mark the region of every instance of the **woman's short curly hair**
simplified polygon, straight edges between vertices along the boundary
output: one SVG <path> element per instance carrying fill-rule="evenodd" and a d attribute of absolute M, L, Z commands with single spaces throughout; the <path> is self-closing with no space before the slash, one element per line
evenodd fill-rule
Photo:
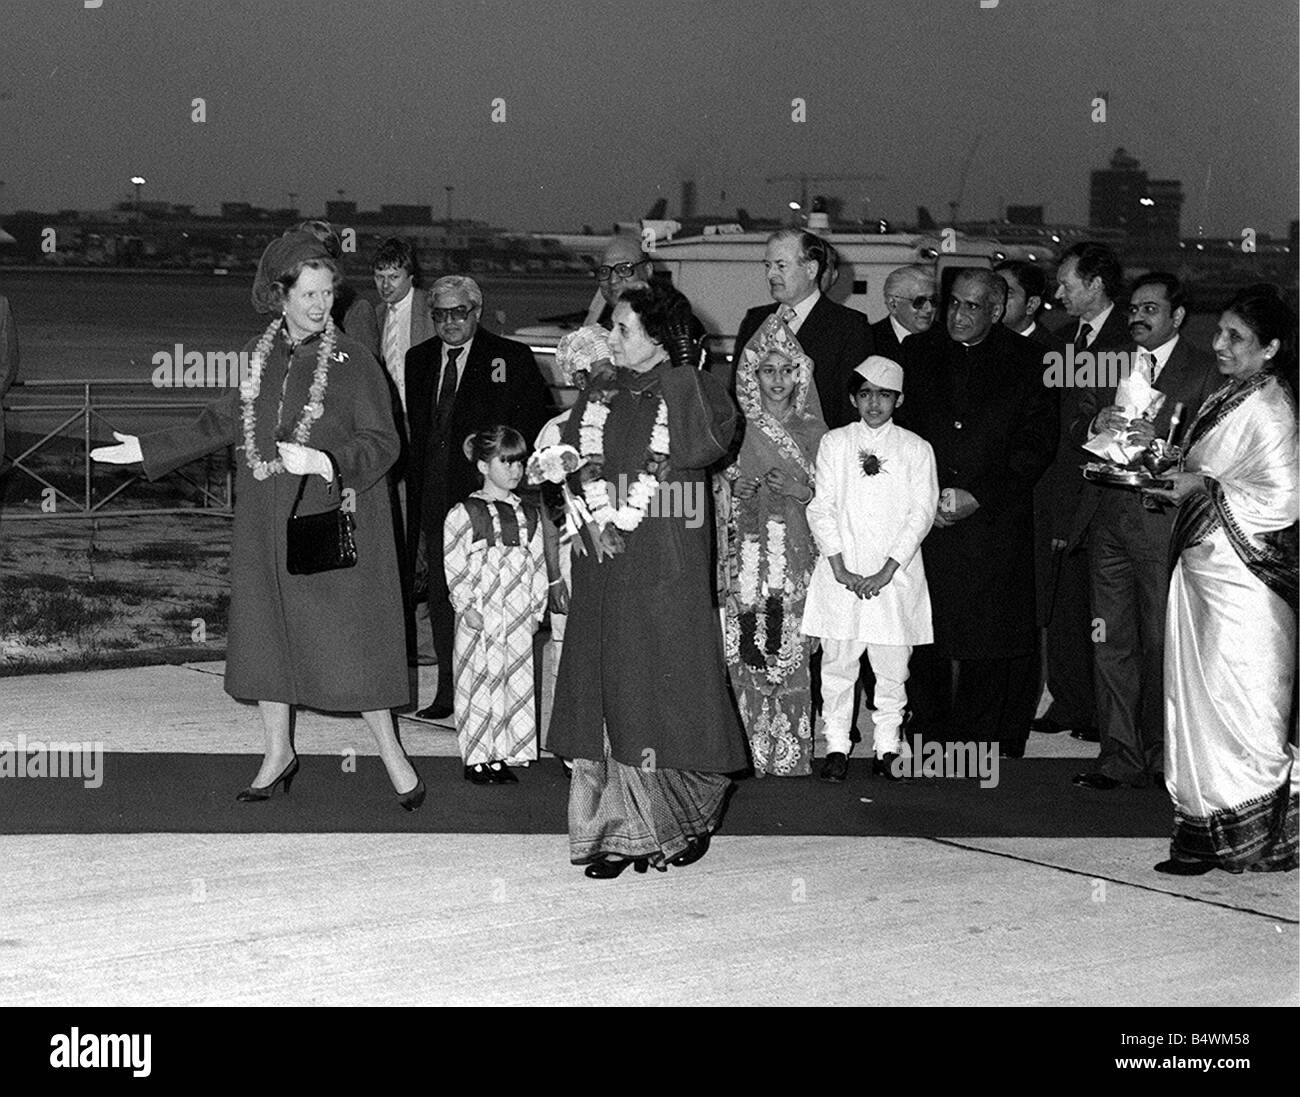
<path fill-rule="evenodd" d="M 637 315 L 648 337 L 656 343 L 663 344 L 672 331 L 690 330 L 692 314 L 690 302 L 680 291 L 671 286 L 658 282 L 652 282 L 645 286 L 631 289 L 623 293 L 619 299 L 620 303 L 626 303 Z"/>

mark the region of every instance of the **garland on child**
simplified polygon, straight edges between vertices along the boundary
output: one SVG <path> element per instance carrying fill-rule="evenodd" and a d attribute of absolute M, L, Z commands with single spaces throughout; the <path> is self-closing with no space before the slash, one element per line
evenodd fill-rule
<path fill-rule="evenodd" d="M 779 686 L 798 663 L 798 620 L 786 613 L 785 602 L 789 591 L 789 569 L 786 548 L 786 524 L 781 518 L 773 517 L 767 520 L 764 545 L 757 536 L 746 536 L 739 548 L 738 592 L 739 610 L 734 619 L 736 633 L 727 639 L 736 645 L 741 661 L 756 672 L 761 672 L 772 687 Z"/>

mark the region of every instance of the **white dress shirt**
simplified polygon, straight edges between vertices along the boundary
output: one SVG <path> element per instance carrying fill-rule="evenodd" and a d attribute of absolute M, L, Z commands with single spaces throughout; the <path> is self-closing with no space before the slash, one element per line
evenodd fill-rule
<path fill-rule="evenodd" d="M 797 305 L 789 306 L 778 304 L 777 312 L 782 312 L 788 307 L 793 307 L 796 316 L 788 324 L 792 331 L 796 334 L 821 296 L 820 291 L 816 289 L 811 294 Z"/>
<path fill-rule="evenodd" d="M 403 409 L 406 407 L 405 386 L 405 357 L 411 346 L 411 318 L 414 291 L 412 287 L 399 302 L 389 305 L 385 314 L 384 330 L 381 334 L 381 346 L 384 357 L 384 364 L 396 386 Z"/>

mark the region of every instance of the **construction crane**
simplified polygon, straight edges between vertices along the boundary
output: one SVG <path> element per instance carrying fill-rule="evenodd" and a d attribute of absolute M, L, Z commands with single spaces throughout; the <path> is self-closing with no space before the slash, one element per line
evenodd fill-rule
<path fill-rule="evenodd" d="M 768 177 L 764 180 L 767 184 L 796 182 L 800 183 L 800 209 L 806 214 L 808 210 L 808 195 L 809 183 L 856 181 L 883 181 L 887 177 L 877 174 L 862 174 L 828 175 L 803 173 L 796 175 L 788 175 Z"/>

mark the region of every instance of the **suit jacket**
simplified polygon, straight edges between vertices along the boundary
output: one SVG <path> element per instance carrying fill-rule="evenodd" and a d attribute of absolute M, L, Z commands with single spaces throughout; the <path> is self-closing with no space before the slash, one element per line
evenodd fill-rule
<path fill-rule="evenodd" d="M 1103 326 L 1090 343 L 1088 349 L 1095 353 L 1102 350 L 1125 350 L 1133 344 L 1128 328 L 1127 314 L 1122 303 L 1116 302 Z M 1055 333 L 1067 344 L 1072 344 L 1078 330 L 1079 322 L 1077 318 L 1068 317 L 1066 323 Z"/>
<path fill-rule="evenodd" d="M 442 572 L 443 522 L 448 511 L 480 486 L 477 471 L 465 458 L 461 448 L 467 436 L 476 430 L 502 424 L 514 427 L 530 444 L 551 414 L 549 391 L 529 347 L 494 334 L 480 327 L 476 332 L 458 385 L 447 431 L 440 435 L 435 430 L 435 409 L 441 364 L 442 340 L 436 336 L 412 347 L 406 357 L 406 383 L 409 436 L 409 457 L 407 467 L 408 511 L 420 519 L 407 522 L 407 565 L 413 569 L 422 530 L 425 534 L 430 591 L 445 590 L 445 577 Z"/>
<path fill-rule="evenodd" d="M 1004 658 L 1029 654 L 1036 649 L 1033 488 L 1055 455 L 1058 439 L 1057 390 L 1044 386 L 1040 351 L 1027 339 L 998 324 L 978 346 L 967 348 L 951 340 L 942 324 L 928 331 L 904 341 L 905 398 L 895 418 L 925 439 L 934 449 L 940 488 L 965 488 L 980 505 L 970 516 L 946 528 L 933 527 L 921 546 L 931 595 L 936 651 L 949 658 Z"/>
<path fill-rule="evenodd" d="M 0 294 L 0 403 L 15 379 L 19 364 L 19 351 L 16 326 L 7 298 Z M 0 467 L 4 462 L 4 410 L 0 406 Z"/>
<path fill-rule="evenodd" d="M 814 377 L 825 420 L 830 429 L 845 425 L 857 418 L 848 401 L 847 390 L 849 376 L 856 366 L 873 353 L 874 343 L 870 324 L 865 314 L 834 302 L 823 294 L 813 307 L 796 335 L 804 351 L 813 361 Z M 740 326 L 735 344 L 737 356 L 766 318 L 776 311 L 776 302 L 748 310 Z"/>
<path fill-rule="evenodd" d="M 1153 387 L 1167 395 L 1154 423 L 1156 437 L 1167 437 L 1174 407 L 1178 402 L 1185 405 L 1179 430 L 1179 441 L 1203 402 L 1223 382 L 1212 354 L 1192 345 L 1185 336 L 1181 335 Z M 1080 448 L 1087 441 L 1091 422 L 1102 409 L 1114 403 L 1115 386 L 1081 388 L 1069 430 L 1073 459 L 1076 466 L 1096 458 Z M 1123 489 L 1103 487 L 1085 480 L 1069 537 L 1071 550 L 1080 544 L 1094 521 L 1113 515 L 1122 497 L 1112 496 Z M 1154 512 L 1145 510 L 1131 493 L 1125 493 L 1134 513 L 1140 514 L 1144 532 L 1158 544 L 1167 545 L 1176 511 L 1173 507 Z M 1140 349 L 1129 341 L 1121 348 L 1135 353 Z"/>
<path fill-rule="evenodd" d="M 901 358 L 903 345 L 899 340 L 894 330 L 891 317 L 887 316 L 871 325 L 871 330 L 874 343 L 874 353 L 887 357 L 901 364 Z"/>

